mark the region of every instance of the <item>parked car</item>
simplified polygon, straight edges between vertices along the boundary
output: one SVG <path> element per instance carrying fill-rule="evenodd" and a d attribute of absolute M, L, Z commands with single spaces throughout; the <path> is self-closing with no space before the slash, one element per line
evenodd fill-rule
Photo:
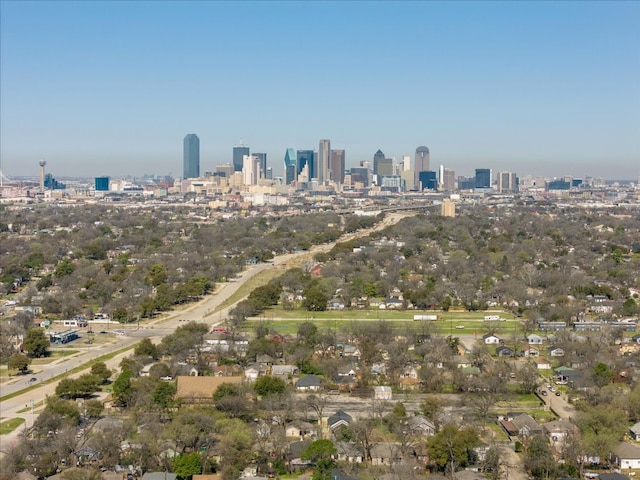
<path fill-rule="evenodd" d="M 562 394 L 560 392 L 556 391 L 555 394 L 555 396 L 559 396 Z"/>
<path fill-rule="evenodd" d="M 541 394 L 544 396 L 547 396 L 548 395 L 547 391 L 543 390 L 542 392 L 541 390 Z"/>

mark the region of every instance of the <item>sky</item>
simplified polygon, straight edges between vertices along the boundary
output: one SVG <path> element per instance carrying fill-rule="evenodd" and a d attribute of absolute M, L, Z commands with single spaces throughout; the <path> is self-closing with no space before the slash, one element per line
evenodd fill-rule
<path fill-rule="evenodd" d="M 183 136 L 194 132 L 201 140 L 201 173 L 232 161 L 232 146 L 243 142 L 254 152 L 266 152 L 275 175 L 281 175 L 286 147 L 317 150 L 319 139 L 330 138 L 332 148 L 345 149 L 347 168 L 371 159 L 378 149 L 399 160 L 422 144 L 430 148 L 432 169 L 442 164 L 462 175 L 472 175 L 476 167 L 511 171 L 524 175 L 603 177 L 607 179 L 638 179 L 640 173 L 640 1 L 505 2 L 263 1 L 135 1 L 0 1 L 0 171 L 9 176 L 38 175 L 38 161 L 44 159 L 53 176 L 140 175 L 145 173 L 182 175 Z"/>

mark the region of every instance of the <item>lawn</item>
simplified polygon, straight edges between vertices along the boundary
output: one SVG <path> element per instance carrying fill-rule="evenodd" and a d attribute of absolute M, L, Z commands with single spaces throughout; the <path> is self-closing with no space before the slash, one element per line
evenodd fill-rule
<path fill-rule="evenodd" d="M 60 358 L 71 356 L 76 354 L 80 351 L 71 349 L 52 349 L 48 357 L 38 358 L 34 358 L 32 361 L 32 365 L 43 365 L 48 364 Z"/>
<path fill-rule="evenodd" d="M 4 435 L 9 434 L 25 422 L 25 418 L 14 418 L 4 421 L 0 422 L 0 435 Z"/>
<path fill-rule="evenodd" d="M 295 334 L 301 323 L 310 321 L 322 328 L 330 328 L 341 331 L 355 322 L 372 322 L 385 321 L 392 325 L 393 329 L 402 330 L 409 328 L 416 329 L 425 327 L 436 333 L 447 335 L 459 335 L 463 334 L 480 336 L 490 330 L 499 335 L 506 336 L 520 333 L 520 322 L 516 320 L 509 314 L 501 314 L 502 318 L 511 318 L 503 322 L 484 322 L 484 312 L 430 312 L 412 310 L 408 311 L 384 310 L 338 310 L 311 312 L 302 309 L 290 310 L 285 310 L 279 307 L 266 309 L 260 316 L 250 318 L 246 325 L 247 330 L 251 330 L 260 322 L 266 322 L 281 334 Z M 446 320 L 430 321 L 413 321 L 413 315 L 436 314 Z"/>

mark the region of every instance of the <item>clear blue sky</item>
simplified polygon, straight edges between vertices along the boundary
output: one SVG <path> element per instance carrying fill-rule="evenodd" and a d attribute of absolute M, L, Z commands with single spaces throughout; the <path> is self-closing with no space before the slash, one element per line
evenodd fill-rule
<path fill-rule="evenodd" d="M 116 175 L 150 173 L 182 175 L 182 140 L 187 133 L 197 133 L 201 143 L 201 172 L 231 161 L 232 146 L 242 139 L 254 152 L 268 152 L 268 162 L 280 176 L 286 147 L 317 150 L 320 138 L 331 138 L 332 148 L 345 148 L 347 168 L 381 150 L 389 157 L 413 156 L 416 146 L 425 145 L 431 149 L 432 165 L 444 164 L 465 175 L 480 167 L 551 176 L 602 176 L 609 179 L 640 177 L 640 1 L 536 2 L 246 2 L 0 1 L 0 152 L 5 175 L 37 175 L 39 159 L 45 158 L 53 175 Z"/>

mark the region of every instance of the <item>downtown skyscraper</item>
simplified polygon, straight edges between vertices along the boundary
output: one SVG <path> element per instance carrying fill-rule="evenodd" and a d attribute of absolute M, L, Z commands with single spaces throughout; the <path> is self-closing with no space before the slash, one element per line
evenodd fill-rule
<path fill-rule="evenodd" d="M 239 172 L 243 171 L 243 160 L 244 156 L 248 156 L 250 153 L 250 148 L 242 144 L 241 145 L 237 145 L 233 147 L 233 161 L 234 171 Z"/>
<path fill-rule="evenodd" d="M 198 178 L 200 175 L 200 148 L 199 139 L 196 134 L 187 134 L 184 139 L 183 144 L 183 178 Z"/>
<path fill-rule="evenodd" d="M 318 168 L 318 180 L 320 184 L 330 180 L 329 168 L 330 158 L 330 139 L 322 139 L 319 141 L 318 158 L 317 166 Z"/>
<path fill-rule="evenodd" d="M 428 147 L 424 146 L 420 146 L 416 148 L 415 156 L 414 175 L 414 188 L 420 189 L 420 172 L 426 171 L 430 171 L 430 153 Z"/>

